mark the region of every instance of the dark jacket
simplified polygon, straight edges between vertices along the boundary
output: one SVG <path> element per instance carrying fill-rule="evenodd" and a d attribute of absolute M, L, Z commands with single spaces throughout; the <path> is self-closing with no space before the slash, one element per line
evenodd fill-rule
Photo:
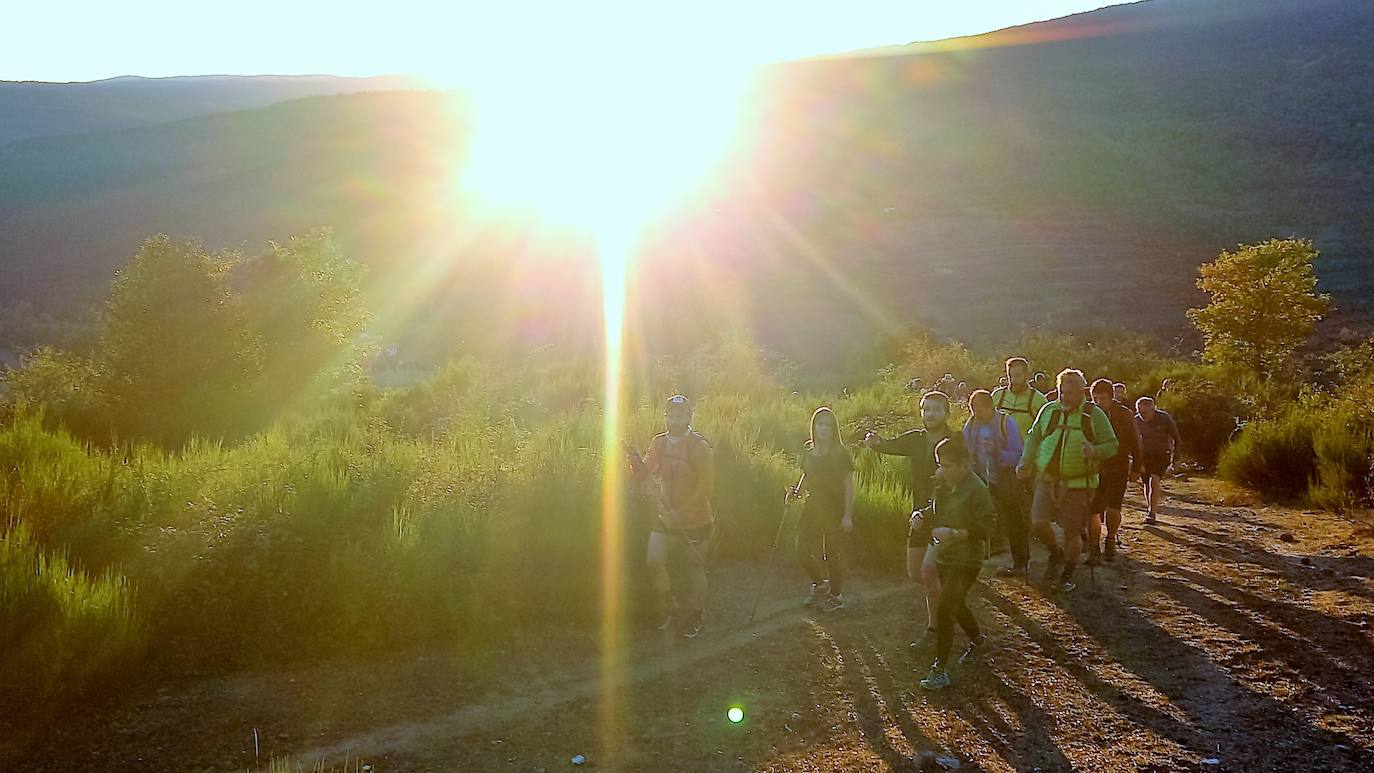
<path fill-rule="evenodd" d="M 932 438 L 927 430 L 922 427 L 905 432 L 890 440 L 881 440 L 871 448 L 881 454 L 910 457 L 912 483 L 913 511 L 926 507 L 931 501 L 933 496 L 935 464 L 934 459 L 934 446 L 941 438 Z"/>
<path fill-rule="evenodd" d="M 986 484 L 971 471 L 957 486 L 935 486 L 933 503 L 921 511 L 924 524 L 930 528 L 945 527 L 968 530 L 967 539 L 954 539 L 940 544 L 936 559 L 940 565 L 980 566 L 986 555 L 986 543 L 995 521 L 994 506 Z"/>

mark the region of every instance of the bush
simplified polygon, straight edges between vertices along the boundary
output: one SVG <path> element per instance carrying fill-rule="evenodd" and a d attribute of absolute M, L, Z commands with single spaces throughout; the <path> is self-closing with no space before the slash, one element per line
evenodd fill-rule
<path fill-rule="evenodd" d="M 1257 421 L 1246 425 L 1233 442 L 1222 451 L 1217 469 L 1223 478 L 1275 498 L 1290 501 L 1299 500 L 1306 496 L 1317 471 L 1317 456 L 1314 446 L 1314 438 L 1321 427 L 1321 419 L 1309 411 L 1295 409 L 1278 419 Z"/>
<path fill-rule="evenodd" d="M 1171 384 L 1158 398 L 1157 404 L 1174 418 L 1182 439 L 1181 454 L 1209 468 L 1216 465 L 1221 450 L 1236 432 L 1239 419 L 1247 414 L 1245 405 L 1234 386 L 1236 382 L 1221 370 L 1209 367 L 1184 365 L 1158 369 L 1144 380 L 1148 392 L 1153 393 L 1166 378 Z"/>
<path fill-rule="evenodd" d="M 132 591 L 126 578 L 109 569 L 93 577 L 70 562 L 64 554 L 47 551 L 33 540 L 27 525 L 13 520 L 0 528 L 0 653 L 0 691 L 7 703 L 5 723 L 44 715 L 54 709 L 53 699 L 62 694 L 73 694 L 98 683 L 121 667 L 137 661 L 143 643 L 132 610 Z"/>
<path fill-rule="evenodd" d="M 1309 498 L 1319 507 L 1337 511 L 1345 511 L 1371 503 L 1374 499 L 1374 481 L 1370 480 L 1374 472 L 1374 433 L 1368 425 L 1360 426 L 1353 415 L 1337 412 L 1326 417 L 1314 438 L 1314 449 L 1317 459 L 1316 476 L 1309 489 Z"/>

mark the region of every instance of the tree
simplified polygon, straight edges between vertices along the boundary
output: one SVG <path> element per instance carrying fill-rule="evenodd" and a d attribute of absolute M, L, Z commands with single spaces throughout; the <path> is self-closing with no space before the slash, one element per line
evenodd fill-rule
<path fill-rule="evenodd" d="M 254 401 L 269 414 L 308 404 L 358 364 L 358 340 L 369 317 L 362 296 L 363 267 L 345 258 L 327 228 L 289 239 L 285 244 L 272 243 L 268 252 L 241 263 L 235 270 L 246 321 L 261 370 Z"/>
<path fill-rule="evenodd" d="M 238 432 L 243 420 L 242 397 L 257 368 L 240 303 L 231 291 L 227 275 L 235 257 L 207 253 L 197 242 L 175 240 L 163 234 L 149 239 L 126 267 L 117 274 L 102 322 L 98 356 L 109 379 L 107 391 L 113 407 L 116 426 L 122 436 L 138 436 L 177 446 L 193 433 L 220 437 Z"/>
<path fill-rule="evenodd" d="M 1210 302 L 1204 308 L 1188 310 L 1189 318 L 1205 337 L 1204 358 L 1209 363 L 1245 367 L 1264 377 L 1289 367 L 1295 350 L 1309 338 L 1315 326 L 1330 307 L 1330 296 L 1317 293 L 1313 264 L 1318 254 L 1309 240 L 1292 239 L 1282 240 L 1273 239 L 1256 245 L 1242 245 L 1234 252 L 1223 252 L 1216 261 L 1202 265 L 1197 286 L 1210 295 Z"/>

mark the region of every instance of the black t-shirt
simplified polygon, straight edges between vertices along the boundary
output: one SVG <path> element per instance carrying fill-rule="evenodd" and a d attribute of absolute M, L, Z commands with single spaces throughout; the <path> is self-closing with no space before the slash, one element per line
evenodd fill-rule
<path fill-rule="evenodd" d="M 845 476 L 855 470 L 852 454 L 842 446 L 833 446 L 829 452 L 822 456 L 818 456 L 808 447 L 801 456 L 801 466 L 805 476 L 805 483 L 809 493 L 805 509 L 808 512 L 822 511 L 838 516 L 843 514 Z"/>

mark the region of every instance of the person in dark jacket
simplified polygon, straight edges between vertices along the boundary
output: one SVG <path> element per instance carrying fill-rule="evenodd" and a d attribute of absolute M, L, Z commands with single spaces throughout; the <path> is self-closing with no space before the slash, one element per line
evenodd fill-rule
<path fill-rule="evenodd" d="M 1097 379 L 1090 389 L 1092 402 L 1106 413 L 1118 440 L 1117 454 L 1101 461 L 1099 472 L 1099 485 L 1093 500 L 1089 524 L 1090 542 L 1088 564 L 1097 565 L 1099 554 L 1109 562 L 1114 560 L 1117 546 L 1117 537 L 1121 523 L 1121 510 L 1133 460 L 1139 457 L 1139 442 L 1133 411 L 1114 397 L 1116 387 L 1125 385 L 1115 385 L 1108 379 Z M 1106 545 L 1102 548 L 1102 525 L 1106 524 Z"/>
<path fill-rule="evenodd" d="M 975 658 L 985 641 L 975 617 L 967 605 L 967 595 L 978 576 L 986 553 L 986 544 L 995 520 L 994 505 L 986 485 L 972 470 L 971 455 L 960 437 L 940 441 L 935 450 L 938 468 L 934 499 L 931 505 L 912 515 L 913 529 L 919 519 L 940 547 L 937 559 L 943 588 L 936 619 L 936 649 L 929 675 L 919 682 L 924 689 L 942 689 L 950 684 L 948 666 L 956 621 L 971 641 L 959 661 L 966 664 Z"/>
<path fill-rule="evenodd" d="M 928 506 L 933 497 L 935 468 L 934 449 L 938 442 L 954 434 L 948 425 L 950 403 L 947 394 L 933 390 L 922 397 L 920 405 L 923 426 L 903 433 L 892 439 L 883 439 L 871 432 L 865 437 L 864 446 L 881 454 L 904 456 L 910 458 L 913 501 L 913 512 Z M 907 574 L 910 579 L 923 585 L 927 598 L 928 624 L 926 635 L 914 645 L 919 646 L 932 641 L 936 614 L 939 602 L 940 586 L 935 551 L 929 549 L 932 545 L 929 528 L 909 529 L 907 541 Z"/>
<path fill-rule="evenodd" d="M 1147 396 L 1137 400 L 1135 422 L 1140 440 L 1140 455 L 1136 464 L 1137 472 L 1141 475 L 1147 504 L 1146 524 L 1156 524 L 1157 509 L 1162 493 L 1162 477 L 1168 473 L 1181 442 L 1181 437 L 1176 424 L 1168 413 L 1156 408 L 1154 399 Z"/>
<path fill-rule="evenodd" d="M 844 608 L 843 584 L 847 553 L 846 538 L 853 528 L 854 482 L 854 465 L 852 457 L 842 442 L 837 419 L 831 408 L 822 405 L 813 412 L 810 427 L 810 436 L 800 460 L 803 474 L 797 486 L 788 492 L 788 500 L 808 494 L 796 535 L 796 556 L 811 580 L 811 591 L 805 605 L 828 613 Z"/>

